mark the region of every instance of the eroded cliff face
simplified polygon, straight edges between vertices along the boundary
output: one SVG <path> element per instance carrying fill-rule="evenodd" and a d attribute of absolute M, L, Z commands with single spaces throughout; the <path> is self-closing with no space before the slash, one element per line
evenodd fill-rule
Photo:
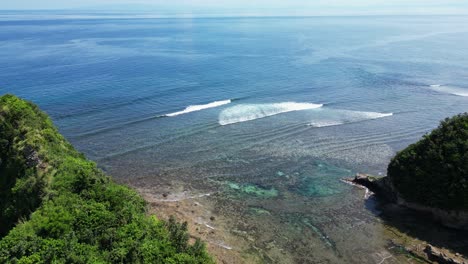
<path fill-rule="evenodd" d="M 418 210 L 418 211 L 431 213 L 434 219 L 439 222 L 443 225 L 448 227 L 457 229 L 468 230 L 468 211 L 445 210 L 437 208 L 433 208 L 414 203 L 407 202 L 399 196 L 397 200 L 398 204 L 406 207 L 411 209 Z"/>
<path fill-rule="evenodd" d="M 402 206 L 422 212 L 430 213 L 436 221 L 447 227 L 464 230 L 468 230 L 468 211 L 460 210 L 447 210 L 423 205 L 406 201 L 393 185 L 391 180 L 388 176 L 379 178 L 364 174 L 357 174 L 354 179 L 350 180 L 353 183 L 366 187 L 381 199 L 387 202 L 395 203 Z"/>

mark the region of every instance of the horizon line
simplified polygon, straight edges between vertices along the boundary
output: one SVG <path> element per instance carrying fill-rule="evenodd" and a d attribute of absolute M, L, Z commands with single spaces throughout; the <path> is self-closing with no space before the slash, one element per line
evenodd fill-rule
<path fill-rule="evenodd" d="M 86 11 L 90 15 L 94 12 L 104 13 L 103 19 L 107 13 L 109 15 L 109 19 L 132 18 L 131 15 L 141 15 L 140 18 L 156 19 L 157 18 L 276 18 L 286 18 L 329 17 L 373 17 L 377 16 L 384 17 L 395 17 L 416 16 L 420 17 L 429 16 L 468 16 L 468 12 L 464 13 L 398 13 L 393 14 L 383 13 L 356 13 L 340 14 L 336 13 L 298 14 L 294 14 L 294 12 L 289 12 L 286 14 L 264 13 L 258 12 L 220 12 L 222 11 L 204 12 L 199 11 L 193 12 L 186 11 L 184 12 L 179 12 L 171 10 L 162 11 L 152 10 L 114 10 L 102 9 L 64 8 L 62 9 L 0 9 L 0 12 L 16 12 L 20 13 L 29 12 L 70 12 L 67 14 L 50 14 L 52 15 L 61 15 L 65 20 L 66 16 L 80 15 L 84 15 L 83 19 L 86 18 Z M 111 17 L 112 14 L 117 15 L 125 15 L 118 17 Z"/>

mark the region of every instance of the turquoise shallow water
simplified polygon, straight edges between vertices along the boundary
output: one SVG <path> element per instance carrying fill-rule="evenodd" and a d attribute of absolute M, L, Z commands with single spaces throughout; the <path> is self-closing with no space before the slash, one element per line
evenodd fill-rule
<path fill-rule="evenodd" d="M 121 19 L 100 14 L 69 17 L 50 14 L 0 13 L 0 94 L 12 93 L 33 101 L 50 114 L 62 133 L 81 151 L 97 162 L 114 177 L 130 181 L 134 179 L 178 185 L 201 192 L 216 192 L 217 211 L 238 220 L 234 227 L 252 235 L 266 262 L 375 263 L 381 260 L 388 247 L 382 223 L 362 202 L 363 192 L 341 182 L 341 178 L 360 172 L 383 174 L 392 155 L 434 128 L 442 118 L 468 110 L 468 34 L 466 17 L 364 17 L 139 19 L 127 16 Z"/>

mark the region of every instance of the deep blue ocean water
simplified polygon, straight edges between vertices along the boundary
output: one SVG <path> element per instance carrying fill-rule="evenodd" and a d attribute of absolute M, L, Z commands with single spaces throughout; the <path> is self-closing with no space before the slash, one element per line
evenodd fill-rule
<path fill-rule="evenodd" d="M 226 207 L 240 208 L 251 225 L 257 224 L 257 247 L 265 246 L 262 241 L 276 240 L 276 247 L 286 251 L 289 260 L 311 262 L 336 262 L 373 263 L 379 260 L 388 240 L 377 231 L 383 228 L 369 210 L 355 205 L 363 193 L 338 180 L 358 172 L 385 174 L 387 164 L 394 154 L 437 126 L 443 118 L 468 110 L 468 17 L 456 16 L 378 17 L 160 18 L 138 18 L 101 15 L 60 16 L 44 13 L 32 16 L 26 13 L 4 12 L 0 14 L 0 94 L 11 93 L 34 102 L 50 115 L 63 134 L 81 151 L 116 178 L 124 180 L 145 179 L 145 183 L 163 183 L 180 186 L 193 192 L 216 192 L 221 201 L 216 209 L 230 216 Z M 269 224 L 295 227 L 271 239 L 260 230 Z M 307 245 L 288 248 L 292 243 L 280 238 L 303 236 L 305 231 L 311 233 Z M 269 248 L 263 259 L 281 262 L 281 254 Z M 275 217 L 254 216 L 261 208 Z M 356 241 L 373 245 L 356 249 Z M 361 250 L 366 257 L 353 255 L 355 250 Z M 356 233 L 357 223 L 367 223 Z"/>

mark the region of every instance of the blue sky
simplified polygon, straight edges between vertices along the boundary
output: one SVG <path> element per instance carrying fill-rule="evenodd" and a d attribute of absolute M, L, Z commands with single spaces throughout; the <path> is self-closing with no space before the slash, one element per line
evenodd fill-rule
<path fill-rule="evenodd" d="M 336 15 L 369 14 L 468 14 L 468 0 L 39 0 L 2 0 L 0 3 L 0 10 L 11 9 L 72 9 L 76 8 L 95 9 L 120 9 L 124 10 L 135 9 L 151 10 L 155 12 L 164 10 L 168 11 L 186 13 L 195 12 L 244 13 L 267 14 L 276 14 L 281 13 L 285 14 L 312 15 Z"/>

